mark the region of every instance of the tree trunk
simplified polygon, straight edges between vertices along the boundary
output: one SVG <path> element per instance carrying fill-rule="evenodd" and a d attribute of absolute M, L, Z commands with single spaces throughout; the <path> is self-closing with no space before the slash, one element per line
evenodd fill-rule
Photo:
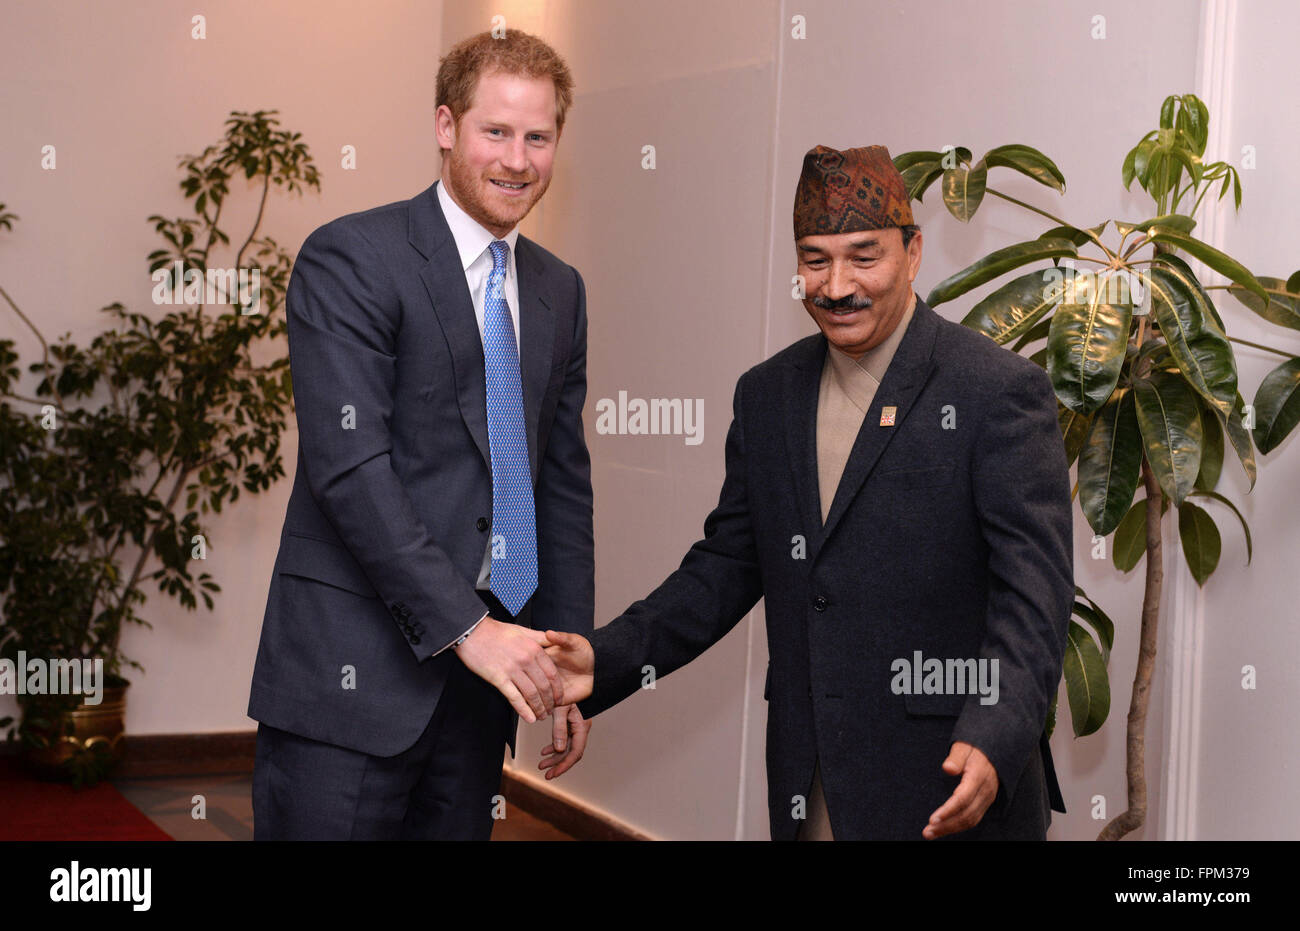
<path fill-rule="evenodd" d="M 1109 822 L 1098 835 L 1097 840 L 1117 840 L 1144 825 L 1147 811 L 1147 797 L 1144 762 L 1145 731 L 1156 652 L 1159 615 L 1163 583 L 1162 542 L 1161 529 L 1163 493 L 1145 456 L 1142 461 L 1142 473 L 1147 496 L 1146 531 L 1146 575 L 1140 634 L 1140 647 L 1128 716 L 1127 757 L 1128 809 Z"/>

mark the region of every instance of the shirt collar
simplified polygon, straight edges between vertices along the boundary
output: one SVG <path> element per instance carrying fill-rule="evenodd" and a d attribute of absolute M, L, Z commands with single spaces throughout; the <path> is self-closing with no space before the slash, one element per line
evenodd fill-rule
<path fill-rule="evenodd" d="M 446 191 L 443 183 L 440 178 L 436 185 L 438 199 L 460 255 L 463 270 L 467 270 L 488 248 L 497 238 L 461 208 Z M 517 225 L 502 238 L 510 246 L 510 254 L 513 259 L 519 233 Z"/>

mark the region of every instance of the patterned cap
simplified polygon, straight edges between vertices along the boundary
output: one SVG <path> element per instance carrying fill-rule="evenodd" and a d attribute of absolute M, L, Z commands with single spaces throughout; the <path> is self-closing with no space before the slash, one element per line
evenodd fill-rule
<path fill-rule="evenodd" d="M 839 151 L 819 144 L 805 155 L 800 179 L 796 191 L 794 209 L 794 235 L 796 239 L 806 236 L 872 230 L 914 224 L 905 185 L 885 146 L 877 145 Z"/>

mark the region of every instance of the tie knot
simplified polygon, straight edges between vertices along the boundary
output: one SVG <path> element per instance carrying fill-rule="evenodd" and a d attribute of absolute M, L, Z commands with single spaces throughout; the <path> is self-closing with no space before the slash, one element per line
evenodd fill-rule
<path fill-rule="evenodd" d="M 509 252 L 509 247 L 508 243 L 502 240 L 495 240 L 488 245 L 493 257 L 493 271 L 501 271 L 505 269 Z"/>

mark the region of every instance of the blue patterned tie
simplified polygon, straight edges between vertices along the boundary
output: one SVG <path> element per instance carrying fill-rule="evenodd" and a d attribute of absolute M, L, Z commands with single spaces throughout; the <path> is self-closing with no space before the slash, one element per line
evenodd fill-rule
<path fill-rule="evenodd" d="M 492 475 L 493 501 L 490 589 L 512 616 L 516 616 L 537 588 L 537 567 L 535 515 L 522 393 L 519 356 L 517 352 L 513 322 L 503 288 L 510 246 L 498 239 L 489 245 L 494 262 L 485 297 L 484 336 L 487 417 Z"/>

